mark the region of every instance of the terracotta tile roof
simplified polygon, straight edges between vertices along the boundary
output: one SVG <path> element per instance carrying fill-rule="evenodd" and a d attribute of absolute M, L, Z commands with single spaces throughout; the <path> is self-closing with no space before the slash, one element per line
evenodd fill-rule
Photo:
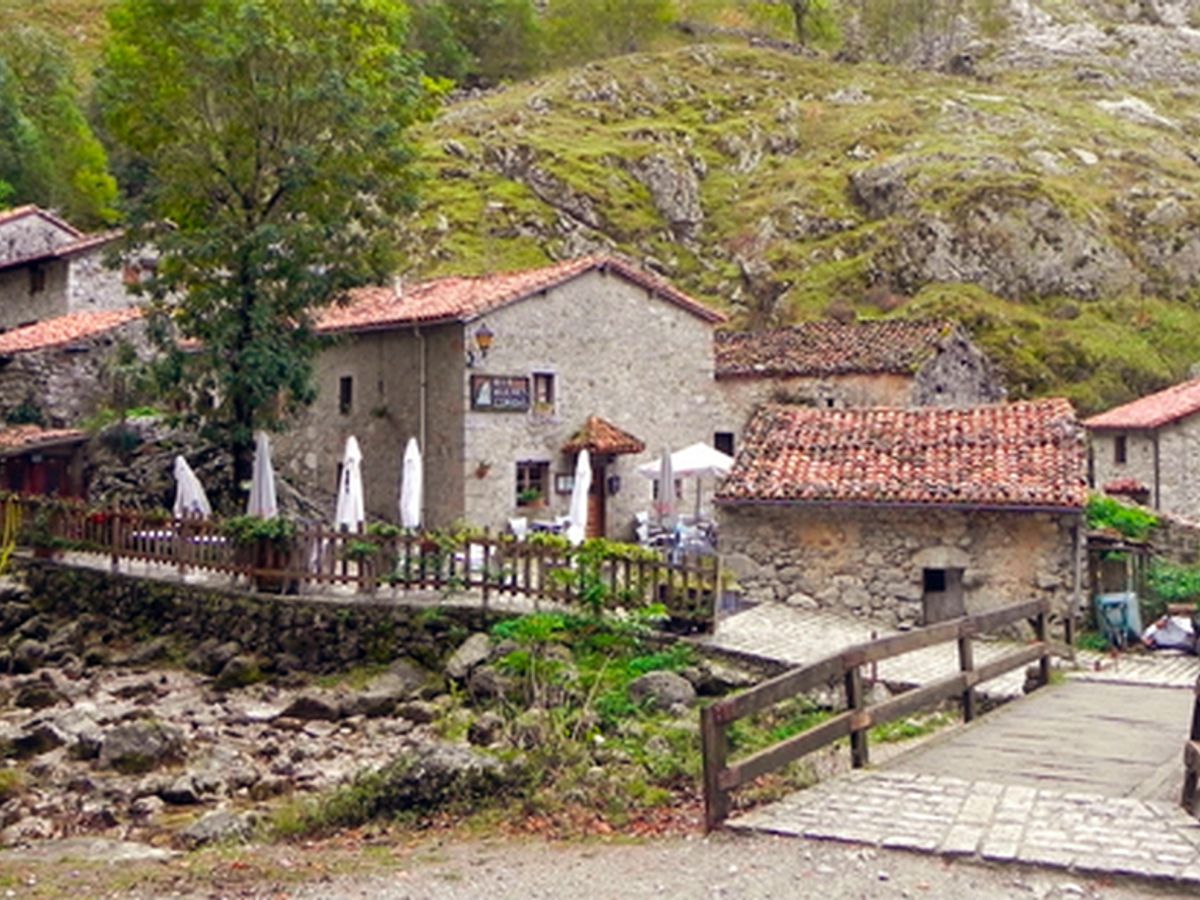
<path fill-rule="evenodd" d="M 398 295 L 394 287 L 370 287 L 352 291 L 349 304 L 326 309 L 319 318 L 318 330 L 328 333 L 374 330 L 406 325 L 451 321 L 467 322 L 487 312 L 553 288 L 593 270 L 615 273 L 709 322 L 716 323 L 726 321 L 724 315 L 705 306 L 665 281 L 618 259 L 609 257 L 585 257 L 541 268 L 499 273 L 476 277 L 448 277 L 403 287 Z"/>
<path fill-rule="evenodd" d="M 110 331 L 141 316 L 141 310 L 136 308 L 113 310 L 77 312 L 41 321 L 0 334 L 0 356 L 36 351 L 66 345 Z"/>
<path fill-rule="evenodd" d="M 1086 503 L 1085 456 L 1081 433 L 1068 400 L 1054 399 L 961 409 L 928 408 L 827 410 L 789 406 L 765 406 L 752 419 L 732 472 L 719 489 L 719 501 L 926 505 L 965 507 L 1026 507 L 1079 510 Z"/>
<path fill-rule="evenodd" d="M 35 448 L 65 443 L 83 442 L 88 437 L 83 430 L 65 428 L 47 429 L 34 425 L 19 425 L 0 428 L 0 456 Z"/>
<path fill-rule="evenodd" d="M 1102 490 L 1106 493 L 1112 495 L 1133 495 L 1150 493 L 1150 487 L 1132 476 L 1112 480 L 1104 484 Z"/>
<path fill-rule="evenodd" d="M 634 454 L 643 452 L 646 448 L 644 442 L 603 419 L 597 416 L 590 416 L 582 428 L 573 435 L 563 446 L 563 452 L 574 453 L 586 448 L 592 453 L 615 454 Z"/>
<path fill-rule="evenodd" d="M 958 326 L 946 321 L 934 320 L 919 321 L 887 320 L 843 324 L 832 321 L 814 321 L 787 328 L 761 332 L 717 333 L 715 340 L 715 373 L 718 378 L 743 377 L 818 376 L 859 373 L 881 373 L 912 374 L 934 356 L 942 343 Z"/>
<path fill-rule="evenodd" d="M 1083 424 L 1086 428 L 1103 430 L 1112 429 L 1154 429 L 1200 412 L 1200 378 L 1175 385 L 1086 419 Z"/>

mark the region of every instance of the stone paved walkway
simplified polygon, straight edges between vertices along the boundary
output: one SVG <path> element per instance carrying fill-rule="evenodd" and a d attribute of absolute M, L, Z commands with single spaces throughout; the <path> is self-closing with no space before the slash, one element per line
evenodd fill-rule
<path fill-rule="evenodd" d="M 730 821 L 730 828 L 869 844 L 883 847 L 1072 869 L 1082 872 L 1164 879 L 1200 888 L 1200 824 L 1172 803 L 1095 795 L 897 771 L 863 771 L 824 783 Z"/>
<path fill-rule="evenodd" d="M 713 634 L 703 638 L 703 644 L 797 666 L 814 662 L 847 646 L 895 633 L 893 629 L 820 611 L 798 609 L 778 604 L 760 604 L 720 620 Z M 1167 651 L 1142 654 L 1125 654 L 1116 658 L 1106 654 L 1082 651 L 1077 654 L 1077 667 L 1065 669 L 1068 677 L 1084 680 L 1176 687 L 1192 687 L 1200 676 L 1200 659 Z M 894 686 L 918 686 L 954 673 L 958 667 L 957 649 L 951 642 L 878 663 L 877 678 Z M 981 685 L 980 692 L 995 699 L 1011 699 L 1022 695 L 1024 673 L 1020 669 Z M 974 657 L 977 664 L 994 659 L 1013 649 L 1012 642 L 977 640 Z"/>

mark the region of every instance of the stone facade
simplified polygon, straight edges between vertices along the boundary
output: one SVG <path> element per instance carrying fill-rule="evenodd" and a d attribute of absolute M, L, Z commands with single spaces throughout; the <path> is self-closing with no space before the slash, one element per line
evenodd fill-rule
<path fill-rule="evenodd" d="M 120 341 L 130 342 L 144 358 L 147 354 L 144 322 L 134 320 L 111 330 L 72 343 L 0 357 L 0 420 L 12 420 L 18 407 L 39 413 L 43 425 L 56 427 L 75 426 L 110 402 L 110 389 L 107 371 L 111 354 Z"/>
<path fill-rule="evenodd" d="M 644 454 L 612 457 L 605 469 L 607 535 L 631 537 L 634 512 L 651 509 L 651 482 L 636 473 L 636 466 L 658 456 L 663 447 L 679 448 L 698 441 L 713 442 L 715 431 L 734 431 L 742 423 L 732 421 L 716 398 L 711 350 L 712 323 L 615 273 L 592 270 L 539 293 L 489 311 L 465 325 L 458 322 L 415 328 L 411 325 L 349 335 L 319 356 L 317 377 L 318 399 L 295 428 L 275 441 L 276 461 L 287 478 L 306 490 L 333 491 L 344 440 L 354 433 L 364 450 L 364 488 L 370 515 L 396 520 L 401 457 L 409 437 L 423 438 L 426 524 L 437 528 L 459 520 L 502 529 L 513 516 L 543 519 L 566 514 L 570 496 L 554 492 L 554 475 L 572 473 L 576 459 L 560 450 L 590 415 L 598 415 L 639 438 L 647 445 Z M 537 374 L 553 377 L 553 403 L 515 411 L 472 409 L 471 377 L 533 378 Z M 517 505 L 517 463 L 546 463 L 550 476 L 544 509 Z M 495 337 L 486 355 L 473 349 L 475 332 L 485 324 Z M 351 404 L 343 404 L 343 379 L 350 379 Z"/>
<path fill-rule="evenodd" d="M 1168 423 L 1157 429 L 1119 431 L 1113 430 L 1092 430 L 1091 437 L 1093 485 L 1099 489 L 1116 481 L 1133 478 L 1149 490 L 1149 505 L 1155 510 L 1200 519 L 1200 414 L 1193 414 Z M 1119 445 L 1124 442 L 1124 462 L 1120 461 Z"/>
<path fill-rule="evenodd" d="M 902 627 L 922 624 L 926 570 L 961 570 L 965 614 L 972 614 L 1046 596 L 1060 612 L 1078 602 L 1076 578 L 1076 531 L 1082 523 L 1079 514 L 1060 514 L 873 507 L 785 505 L 720 506 L 722 558 L 750 599 L 783 603 L 872 619 Z"/>
<path fill-rule="evenodd" d="M 117 235 L 86 235 L 61 220 L 33 206 L 0 214 L 0 331 L 78 311 L 124 308 L 133 304 L 134 296 L 125 288 L 122 273 L 106 266 L 107 248 Z"/>

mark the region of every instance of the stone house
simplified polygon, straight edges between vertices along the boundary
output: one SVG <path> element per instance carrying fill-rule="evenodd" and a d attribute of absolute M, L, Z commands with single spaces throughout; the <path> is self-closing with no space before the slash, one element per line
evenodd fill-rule
<path fill-rule="evenodd" d="M 0 419 L 12 423 L 35 423 L 55 427 L 74 426 L 111 402 L 110 357 L 120 342 L 128 342 L 141 353 L 145 352 L 144 324 L 137 308 L 75 312 L 0 333 Z"/>
<path fill-rule="evenodd" d="M 857 322 L 815 321 L 770 331 L 718 333 L 714 345 L 716 378 L 722 398 L 732 415 L 744 423 L 759 405 L 770 402 L 829 408 L 860 407 L 969 406 L 1000 402 L 1006 395 L 1000 374 L 960 325 L 942 320 L 881 320 Z"/>
<path fill-rule="evenodd" d="M 120 236 L 119 231 L 87 235 L 60 218 L 35 206 L 24 206 L 0 212 L 0 331 L 75 312 L 118 309 L 130 306 L 135 300 L 125 284 L 135 274 L 114 271 L 103 264 L 106 252 Z"/>
<path fill-rule="evenodd" d="M 822 409 L 777 405 L 765 405 L 751 422 L 733 470 L 717 494 L 723 558 L 751 598 L 871 618 L 901 626 L 924 624 L 1041 597 L 1050 597 L 1058 609 L 1079 608 L 1082 515 L 1087 497 L 1084 443 L 1069 402 L 1055 399 L 971 408 Z"/>
<path fill-rule="evenodd" d="M 1083 423 L 1090 436 L 1089 476 L 1093 486 L 1108 493 L 1128 496 L 1157 510 L 1193 518 L 1200 516 L 1200 379 L 1193 379 L 1088 418 Z"/>
<path fill-rule="evenodd" d="M 425 523 L 434 528 L 460 520 L 501 529 L 510 519 L 547 520 L 566 515 L 577 452 L 587 446 L 593 464 L 590 534 L 630 537 L 635 513 L 652 508 L 652 483 L 634 470 L 667 447 L 678 448 L 732 428 L 714 399 L 712 329 L 726 318 L 661 279 L 616 258 L 590 257 L 535 269 L 470 278 L 450 277 L 412 285 L 360 289 L 347 305 L 326 310 L 318 329 L 339 339 L 319 355 L 316 369 L 318 398 L 292 429 L 274 440 L 276 465 L 289 481 L 309 494 L 333 494 L 345 437 L 356 435 L 364 451 L 363 476 L 368 514 L 396 520 L 402 451 L 408 438 L 416 436 L 423 451 Z"/>

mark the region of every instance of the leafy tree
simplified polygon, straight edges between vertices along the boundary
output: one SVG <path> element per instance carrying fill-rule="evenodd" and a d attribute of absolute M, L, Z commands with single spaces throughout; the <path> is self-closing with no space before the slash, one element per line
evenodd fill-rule
<path fill-rule="evenodd" d="M 838 29 L 829 0 L 787 0 L 787 5 L 791 13 L 797 42 L 806 46 L 815 42 L 831 42 L 836 39 Z"/>
<path fill-rule="evenodd" d="M 522 78 L 537 70 L 542 62 L 540 22 L 533 0 L 418 0 L 412 4 L 412 46 L 423 53 L 427 73 L 466 83 L 493 84 L 506 80 Z"/>
<path fill-rule="evenodd" d="M 644 50 L 663 34 L 676 19 L 677 11 L 673 0 L 549 0 L 544 16 L 554 61 L 574 63 L 584 59 L 602 58 Z"/>
<path fill-rule="evenodd" d="M 0 125 L 0 143 L 6 144 L 13 168 L 21 173 L 10 181 L 15 201 L 34 202 L 59 209 L 70 219 L 88 226 L 114 221 L 117 186 L 109 171 L 107 154 L 80 110 L 70 59 L 61 46 L 46 33 L 30 26 L 17 26 L 0 33 L 0 80 L 8 83 L 4 106 L 8 111 L 7 121 Z"/>
<path fill-rule="evenodd" d="M 111 32 L 97 89 L 109 131 L 138 165 L 143 176 L 130 203 L 129 246 L 155 245 L 157 270 L 141 287 L 150 299 L 153 333 L 164 351 L 159 377 L 186 403 L 186 416 L 231 448 L 238 483 L 251 475 L 254 428 L 281 428 L 289 413 L 313 399 L 312 358 L 318 347 L 312 314 L 356 285 L 379 279 L 394 268 L 393 229 L 414 201 L 416 181 L 405 128 L 432 113 L 437 91 L 406 47 L 407 10 L 402 0 L 118 0 L 110 13 Z M 185 354 L 178 340 L 191 342 Z"/>

